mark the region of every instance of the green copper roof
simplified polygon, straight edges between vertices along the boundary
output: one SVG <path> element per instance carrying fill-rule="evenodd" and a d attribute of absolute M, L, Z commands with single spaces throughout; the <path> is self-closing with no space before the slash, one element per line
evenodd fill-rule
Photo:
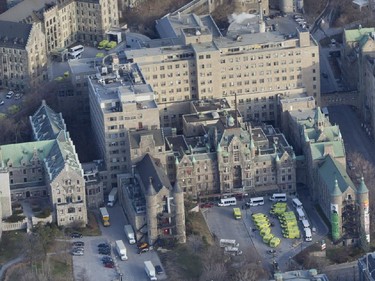
<path fill-rule="evenodd" d="M 328 141 L 326 142 L 310 143 L 310 146 L 312 158 L 314 160 L 323 158 L 325 154 L 325 147 L 328 146 L 332 146 L 332 150 L 334 155 L 334 157 L 344 157 L 345 155 L 345 149 L 343 143 L 340 141 Z"/>
<path fill-rule="evenodd" d="M 0 157 L 3 162 L 7 165 L 11 163 L 13 167 L 22 167 L 21 161 L 24 160 L 28 165 L 34 155 L 42 161 L 47 157 L 51 150 L 56 140 L 46 140 L 44 141 L 30 142 L 14 144 L 11 144 L 0 146 Z"/>
<path fill-rule="evenodd" d="M 344 30 L 345 38 L 346 42 L 350 42 L 362 40 L 360 39 L 365 35 L 367 35 L 372 32 L 375 32 L 375 28 L 362 28 L 360 29 Z"/>
<path fill-rule="evenodd" d="M 345 168 L 337 161 L 329 155 L 327 155 L 323 163 L 318 169 L 318 173 L 320 177 L 326 184 L 329 189 L 329 191 L 332 196 L 336 196 L 341 194 L 345 192 L 349 187 L 355 189 L 354 185 L 346 172 Z"/>
<path fill-rule="evenodd" d="M 363 176 L 362 175 L 360 184 L 357 190 L 357 193 L 361 194 L 366 193 L 368 193 L 368 189 L 366 185 L 365 184 Z"/>

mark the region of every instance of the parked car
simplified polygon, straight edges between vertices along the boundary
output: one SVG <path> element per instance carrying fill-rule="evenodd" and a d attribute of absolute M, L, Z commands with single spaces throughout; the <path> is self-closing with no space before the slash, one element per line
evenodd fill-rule
<path fill-rule="evenodd" d="M 4 105 L 5 102 L 2 100 L 0 101 L 0 105 Z"/>
<path fill-rule="evenodd" d="M 150 245 L 146 242 L 139 242 L 137 245 L 138 249 L 142 249 L 150 247 L 148 246 Z"/>
<path fill-rule="evenodd" d="M 114 268 L 115 266 L 114 262 L 108 262 L 104 264 L 105 267 L 110 268 Z"/>
<path fill-rule="evenodd" d="M 84 247 L 75 247 L 74 246 L 73 251 L 80 251 L 78 250 L 83 251 L 84 251 Z"/>
<path fill-rule="evenodd" d="M 101 259 L 101 260 L 103 263 L 104 264 L 109 262 L 113 262 L 113 259 L 111 257 L 107 256 L 103 256 Z"/>
<path fill-rule="evenodd" d="M 82 238 L 83 236 L 83 235 L 77 232 L 74 232 L 70 234 L 70 237 L 73 238 Z"/>
<path fill-rule="evenodd" d="M 9 91 L 6 96 L 7 99 L 11 99 L 13 97 L 14 93 L 13 91 Z"/>
<path fill-rule="evenodd" d="M 98 248 L 105 247 L 110 247 L 110 244 L 108 243 L 100 243 L 99 245 L 98 243 Z"/>
<path fill-rule="evenodd" d="M 83 247 L 84 246 L 84 242 L 80 241 L 75 241 L 77 242 L 73 242 L 72 245 L 78 247 Z"/>
<path fill-rule="evenodd" d="M 23 95 L 24 94 L 18 93 L 16 94 L 15 95 L 15 100 L 21 99 Z"/>
<path fill-rule="evenodd" d="M 84 251 L 80 249 L 76 249 L 72 250 L 72 255 L 75 256 L 83 256 L 84 255 Z"/>
<path fill-rule="evenodd" d="M 110 255 L 111 254 L 111 250 L 109 249 L 99 249 L 98 253 L 102 255 Z"/>
<path fill-rule="evenodd" d="M 156 273 L 159 274 L 163 274 L 163 270 L 161 266 L 160 265 L 156 265 L 155 268 Z"/>
<path fill-rule="evenodd" d="M 139 249 L 138 252 L 138 254 L 141 254 L 149 251 L 149 248 L 142 248 L 144 249 Z"/>

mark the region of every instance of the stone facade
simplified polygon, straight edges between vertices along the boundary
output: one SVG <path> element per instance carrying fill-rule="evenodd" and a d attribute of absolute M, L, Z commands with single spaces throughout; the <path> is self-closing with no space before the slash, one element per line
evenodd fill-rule
<path fill-rule="evenodd" d="M 54 221 L 59 225 L 68 225 L 72 223 L 87 224 L 87 214 L 85 192 L 85 181 L 83 175 L 83 171 L 80 164 L 73 144 L 66 129 L 66 126 L 61 115 L 56 113 L 43 102 L 41 106 L 30 119 L 33 131 L 35 141 L 26 143 L 4 145 L 0 147 L 1 169 L 8 178 L 8 185 L 6 180 L 2 181 L 2 189 L 9 191 L 11 200 L 14 201 L 35 197 L 48 197 L 52 208 Z M 8 211 L 3 213 L 10 215 Z M 4 203 L 4 207 L 8 206 Z"/>
<path fill-rule="evenodd" d="M 16 90 L 27 91 L 38 86 L 42 82 L 47 80 L 47 57 L 45 41 L 45 37 L 40 23 L 28 24 L 0 20 L 0 86 Z"/>
<path fill-rule="evenodd" d="M 146 240 L 151 246 L 160 239 L 166 239 L 175 238 L 180 243 L 186 243 L 185 222 L 184 194 L 178 185 L 172 186 L 163 170 L 149 154 L 145 154 L 143 158 L 136 163 L 132 174 L 119 175 L 120 199 L 121 204 L 125 212 L 137 235 L 137 241 L 142 241 Z"/>

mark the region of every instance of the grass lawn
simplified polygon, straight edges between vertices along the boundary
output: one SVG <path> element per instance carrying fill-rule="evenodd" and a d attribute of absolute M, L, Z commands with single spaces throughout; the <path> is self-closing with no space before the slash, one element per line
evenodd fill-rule
<path fill-rule="evenodd" d="M 187 216 L 187 221 L 188 227 L 187 225 L 188 230 L 187 233 L 189 234 L 193 234 L 198 235 L 202 237 L 202 239 L 206 239 L 206 242 L 211 245 L 213 244 L 213 238 L 210 232 L 202 213 L 198 212 L 199 213 L 189 213 Z"/>
<path fill-rule="evenodd" d="M 2 233 L 2 237 L 0 243 L 0 264 L 2 264 L 18 256 L 22 253 L 22 242 L 26 234 L 24 231 L 20 230 L 18 231 L 12 231 L 4 232 Z"/>

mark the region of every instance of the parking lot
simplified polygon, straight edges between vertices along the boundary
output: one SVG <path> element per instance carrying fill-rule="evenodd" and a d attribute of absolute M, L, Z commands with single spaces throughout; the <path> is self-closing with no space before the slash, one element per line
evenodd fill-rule
<path fill-rule="evenodd" d="M 220 239 L 234 239 L 240 244 L 239 249 L 245 252 L 251 250 L 251 256 L 257 261 L 262 263 L 264 268 L 272 269 L 273 259 L 278 263 L 281 270 L 286 270 L 289 266 L 292 257 L 313 243 L 319 242 L 326 235 L 327 230 L 308 200 L 305 207 L 305 201 L 301 199 L 304 204 L 305 213 L 312 227 L 316 228 L 316 232 L 312 234 L 313 242 L 304 242 L 304 235 L 303 226 L 299 220 L 298 224 L 301 234 L 301 238 L 297 239 L 288 239 L 283 237 L 280 222 L 276 217 L 271 217 L 269 212 L 272 206 L 272 202 L 265 198 L 265 203 L 263 206 L 251 207 L 247 209 L 242 207 L 246 201 L 237 201 L 237 207 L 240 207 L 242 212 L 242 220 L 235 220 L 233 214 L 233 207 L 218 207 L 208 208 L 203 210 L 204 216 L 209 226 L 211 232 L 215 234 Z M 275 236 L 281 239 L 280 245 L 274 249 L 277 251 L 273 254 L 266 253 L 271 249 L 267 244 L 263 243 L 262 238 L 251 217 L 252 213 L 262 213 L 267 215 L 270 221 L 274 226 L 271 227 L 271 233 Z M 288 210 L 296 210 L 291 204 L 291 198 L 288 198 Z"/>
<path fill-rule="evenodd" d="M 132 281 L 134 280 L 145 281 L 149 280 L 144 269 L 144 261 L 150 260 L 154 265 L 161 265 L 158 255 L 154 250 L 146 253 L 138 254 L 137 246 L 128 244 L 123 228 L 126 223 L 125 217 L 121 209 L 118 205 L 108 209 L 109 214 L 110 214 L 111 226 L 104 228 L 101 224 L 102 236 L 97 237 L 84 237 L 80 239 L 72 239 L 72 241 L 81 241 L 85 242 L 84 250 L 84 256 L 73 256 L 73 267 L 75 279 L 78 279 L 85 268 L 88 280 L 93 281 L 101 280 L 102 281 L 120 280 L 120 274 L 122 274 L 122 281 Z M 112 250 L 111 256 L 114 262 L 115 266 L 114 268 L 105 268 L 101 260 L 102 256 L 98 252 L 98 243 L 110 243 Z M 128 260 L 124 261 L 120 260 L 120 259 L 114 245 L 116 240 L 123 240 L 124 243 L 127 249 Z M 167 279 L 165 273 L 157 276 L 159 280 Z"/>
<path fill-rule="evenodd" d="M 9 90 L 4 89 L 0 89 L 0 103 L 4 102 L 4 104 L 0 105 L 0 113 L 8 114 L 8 108 L 13 105 L 15 105 L 20 106 L 22 102 L 23 98 L 23 97 L 16 99 L 15 96 L 17 93 L 16 91 L 12 98 L 9 99 L 5 97 L 9 91 Z"/>

